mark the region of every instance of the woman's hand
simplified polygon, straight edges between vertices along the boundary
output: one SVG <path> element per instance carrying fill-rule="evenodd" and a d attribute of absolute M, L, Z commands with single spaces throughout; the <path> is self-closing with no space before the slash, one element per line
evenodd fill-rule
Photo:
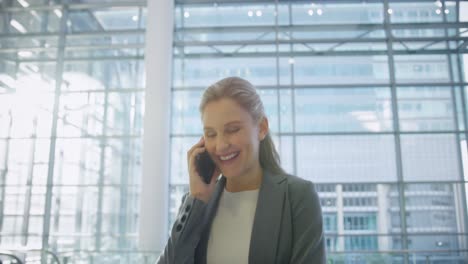
<path fill-rule="evenodd" d="M 198 173 L 195 160 L 197 155 L 202 153 L 207 150 L 204 146 L 205 142 L 203 136 L 196 145 L 194 145 L 187 153 L 188 168 L 189 174 L 190 193 L 193 197 L 203 201 L 206 203 L 210 198 L 213 192 L 216 183 L 217 177 L 221 172 L 216 168 L 211 178 L 211 182 L 208 184 L 205 183 L 202 178 Z"/>

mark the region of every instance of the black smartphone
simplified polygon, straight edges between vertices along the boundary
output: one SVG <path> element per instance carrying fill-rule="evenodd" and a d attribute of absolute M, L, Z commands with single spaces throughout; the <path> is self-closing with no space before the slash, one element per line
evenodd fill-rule
<path fill-rule="evenodd" d="M 216 166 L 212 159 L 210 157 L 207 151 L 204 152 L 200 154 L 198 154 L 195 161 L 198 174 L 200 175 L 205 183 L 208 184 L 211 182 L 211 178 L 215 170 Z"/>

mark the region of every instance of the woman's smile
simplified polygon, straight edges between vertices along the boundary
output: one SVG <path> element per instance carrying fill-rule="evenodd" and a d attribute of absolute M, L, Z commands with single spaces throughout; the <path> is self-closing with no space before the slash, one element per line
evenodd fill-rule
<path fill-rule="evenodd" d="M 220 160 L 224 162 L 229 161 L 233 159 L 238 156 L 239 152 L 236 152 L 226 155 L 219 156 Z"/>

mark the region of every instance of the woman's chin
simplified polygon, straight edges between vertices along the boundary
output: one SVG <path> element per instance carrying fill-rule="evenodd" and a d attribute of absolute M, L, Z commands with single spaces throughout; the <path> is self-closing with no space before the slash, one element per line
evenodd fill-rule
<path fill-rule="evenodd" d="M 233 178 L 232 172 L 231 174 L 229 171 L 224 171 L 222 170 L 221 172 L 223 176 L 227 179 L 229 179 Z"/>
<path fill-rule="evenodd" d="M 221 168 L 221 172 L 224 177 L 228 180 L 231 179 L 233 179 L 237 178 L 239 173 L 235 171 L 231 170 L 225 170 L 227 169 L 223 170 Z"/>

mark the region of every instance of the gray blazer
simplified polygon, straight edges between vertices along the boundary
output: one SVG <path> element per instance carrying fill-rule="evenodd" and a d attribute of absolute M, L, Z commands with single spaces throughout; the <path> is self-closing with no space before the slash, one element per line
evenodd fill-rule
<path fill-rule="evenodd" d="M 288 263 L 295 264 L 303 263 L 314 264 L 326 263 L 321 210 L 319 199 L 312 183 L 301 178 L 290 175 L 277 175 L 264 171 L 264 175 L 260 189 L 258 199 L 252 231 L 249 253 L 249 264 L 284 264 Z M 226 179 L 223 175 L 217 182 L 214 193 L 207 204 L 189 195 L 185 195 L 166 247 L 156 263 L 160 264 L 206 264 L 207 246 L 211 224 L 216 213 L 218 201 L 225 187 Z"/>

